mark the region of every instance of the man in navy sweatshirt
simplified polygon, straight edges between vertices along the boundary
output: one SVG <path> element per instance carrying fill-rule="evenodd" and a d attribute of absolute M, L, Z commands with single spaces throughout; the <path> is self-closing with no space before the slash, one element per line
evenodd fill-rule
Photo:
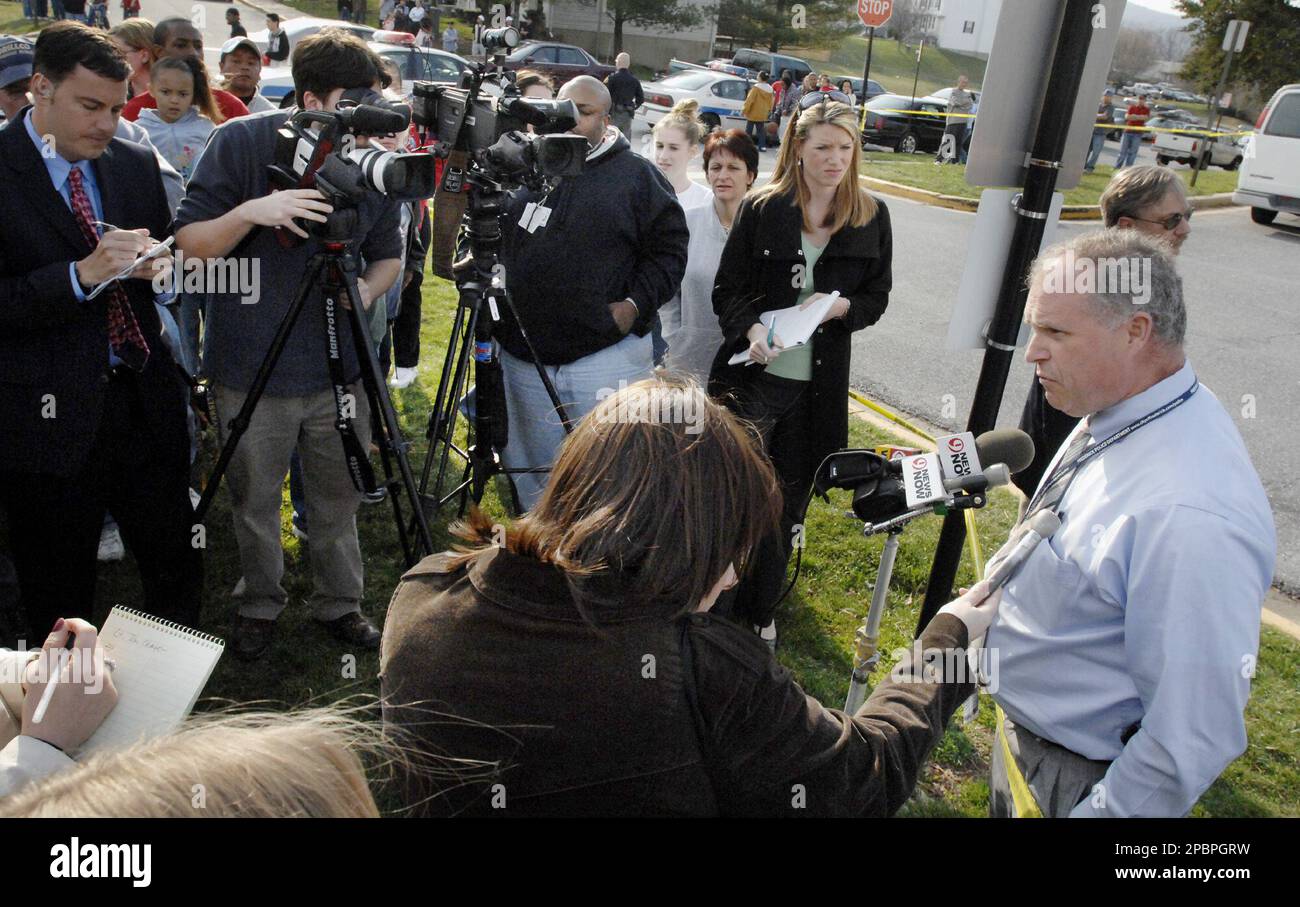
<path fill-rule="evenodd" d="M 591 76 L 579 76 L 564 84 L 557 97 L 575 102 L 580 118 L 571 132 L 586 137 L 591 146 L 582 175 L 562 178 L 550 193 L 524 189 L 512 195 L 504 228 L 502 256 L 507 282 L 520 319 L 565 409 L 564 416 L 575 423 L 603 397 L 651 374 L 654 365 L 650 332 L 659 308 L 676 294 L 685 271 L 689 233 L 671 184 L 650 161 L 632 152 L 626 138 L 610 125 L 610 96 L 606 86 Z M 500 342 L 508 412 L 508 444 L 502 454 L 507 469 L 548 468 L 565 436 L 563 422 L 544 390 L 519 326 L 507 310 L 495 332 Z M 513 474 L 522 507 L 529 510 L 541 495 L 548 473 Z"/>

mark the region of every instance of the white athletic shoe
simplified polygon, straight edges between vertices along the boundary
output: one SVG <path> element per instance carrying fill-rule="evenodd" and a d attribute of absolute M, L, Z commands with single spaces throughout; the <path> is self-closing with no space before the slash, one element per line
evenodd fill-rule
<path fill-rule="evenodd" d="M 399 367 L 394 369 L 394 374 L 389 383 L 396 389 L 403 389 L 411 385 L 417 377 L 417 370 L 414 368 L 405 368 Z"/>
<path fill-rule="evenodd" d="M 122 560 L 125 554 L 124 546 L 118 527 L 103 529 L 98 549 L 98 562 L 114 562 Z"/>

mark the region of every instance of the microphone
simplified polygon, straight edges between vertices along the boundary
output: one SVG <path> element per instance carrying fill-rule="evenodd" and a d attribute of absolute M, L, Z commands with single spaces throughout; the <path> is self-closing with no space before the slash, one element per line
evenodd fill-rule
<path fill-rule="evenodd" d="M 990 585 L 990 593 L 1002 587 L 1019 568 L 1041 542 L 1055 533 L 1061 524 L 1060 518 L 1051 510 L 1041 510 L 1028 521 L 1026 530 L 1009 554 L 999 562 L 987 578 Z"/>

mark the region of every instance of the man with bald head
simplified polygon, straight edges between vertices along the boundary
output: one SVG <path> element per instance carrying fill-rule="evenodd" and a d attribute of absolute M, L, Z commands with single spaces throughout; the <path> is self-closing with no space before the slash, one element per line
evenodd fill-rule
<path fill-rule="evenodd" d="M 624 136 L 631 140 L 632 123 L 635 112 L 644 102 L 644 96 L 640 81 L 630 73 L 630 55 L 624 52 L 617 55 L 615 62 L 616 71 L 607 77 L 606 82 L 611 100 L 611 120 Z"/>
<path fill-rule="evenodd" d="M 178 59 L 193 58 L 203 63 L 203 43 L 202 34 L 189 19 L 182 17 L 170 17 L 156 23 L 154 34 L 153 60 L 169 57 Z M 225 120 L 247 115 L 250 109 L 233 94 L 213 87 L 212 94 Z M 143 108 L 157 108 L 157 103 L 150 91 L 132 97 L 122 112 L 122 117 L 131 121 L 137 120 Z"/>
<path fill-rule="evenodd" d="M 548 468 L 564 438 L 563 418 L 576 422 L 604 396 L 651 373 L 653 367 L 651 331 L 659 307 L 675 295 L 685 271 L 688 229 L 671 185 L 651 162 L 632 152 L 627 138 L 610 123 L 610 91 L 594 77 L 579 76 L 564 84 L 557 97 L 574 102 L 579 118 L 570 133 L 584 137 L 590 147 L 582 174 L 560 178 L 551 190 L 522 189 L 512 194 L 503 231 L 502 260 L 515 308 L 565 411 L 557 414 L 537 373 L 519 323 L 507 309 L 497 327 L 508 408 L 508 444 L 502 454 L 507 469 L 542 468 L 538 473 L 513 475 L 523 509 L 531 509 L 546 485 Z"/>

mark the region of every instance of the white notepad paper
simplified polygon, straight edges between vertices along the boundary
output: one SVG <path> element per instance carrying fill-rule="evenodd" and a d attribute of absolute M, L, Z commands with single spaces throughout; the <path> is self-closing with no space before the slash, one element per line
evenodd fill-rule
<path fill-rule="evenodd" d="M 106 657 L 117 662 L 111 676 L 118 694 L 118 702 L 103 724 L 74 754 L 80 757 L 98 750 L 117 748 L 174 730 L 191 711 L 224 649 L 224 642 L 216 637 L 118 605 L 113 608 L 99 632 L 99 641 Z"/>
<path fill-rule="evenodd" d="M 805 344 L 810 340 L 826 314 L 840 296 L 837 292 L 822 297 L 805 308 L 795 306 L 761 313 L 759 321 L 766 327 L 771 328 L 775 319 L 775 336 L 781 339 L 785 351 Z M 729 365 L 753 362 L 749 358 L 749 351 L 748 347 L 727 360 Z"/>

